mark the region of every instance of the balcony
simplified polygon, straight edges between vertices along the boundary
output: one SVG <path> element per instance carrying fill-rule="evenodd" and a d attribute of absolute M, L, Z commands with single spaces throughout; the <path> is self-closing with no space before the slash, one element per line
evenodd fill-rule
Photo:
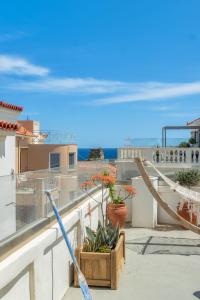
<path fill-rule="evenodd" d="M 1 213 L 0 278 L 0 298 L 4 300 L 18 299 L 23 300 L 31 299 L 38 300 L 65 300 L 82 299 L 81 290 L 73 287 L 73 265 L 58 225 L 55 220 L 44 193 L 46 188 L 56 192 L 56 203 L 60 211 L 66 231 L 74 248 L 81 245 L 85 226 L 90 226 L 95 230 L 100 214 L 101 189 L 97 188 L 89 190 L 94 200 L 82 194 L 79 188 L 80 183 L 95 173 L 105 170 L 106 162 L 87 162 L 86 166 L 82 164 L 73 172 L 67 169 L 44 170 L 25 173 L 19 176 L 6 176 L 0 178 L 1 194 L 2 192 Z M 154 202 L 143 183 L 141 177 L 132 177 L 132 183 L 137 191 L 136 197 L 127 202 L 128 212 L 126 234 L 126 263 L 122 273 L 118 290 L 111 290 L 107 288 L 91 288 L 93 299 L 133 299 L 142 300 L 146 299 L 155 300 L 165 299 L 167 292 L 167 297 L 173 300 L 181 299 L 189 300 L 199 293 L 199 282 L 198 277 L 200 265 L 198 256 L 200 255 L 199 236 L 187 230 L 183 230 L 168 217 L 163 212 Z M 180 198 L 174 196 L 174 192 L 157 180 L 156 186 L 168 204 L 176 206 Z M 148 220 L 149 225 L 144 228 L 136 228 L 143 222 Z M 118 182 L 118 186 L 126 182 Z M 9 224 L 5 222 L 9 219 Z"/>

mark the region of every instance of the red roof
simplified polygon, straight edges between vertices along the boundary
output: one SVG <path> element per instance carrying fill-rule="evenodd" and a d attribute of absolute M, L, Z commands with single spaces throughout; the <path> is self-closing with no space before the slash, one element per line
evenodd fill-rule
<path fill-rule="evenodd" d="M 18 127 L 17 132 L 15 132 L 19 135 L 28 136 L 32 137 L 30 136 L 34 136 L 34 134 L 30 131 L 28 130 L 24 127 L 19 124 Z"/>
<path fill-rule="evenodd" d="M 16 123 L 12 123 L 1 120 L 0 123 L 0 129 L 3 130 L 16 131 L 18 129 L 18 125 Z"/>
<path fill-rule="evenodd" d="M 14 105 L 1 101 L 0 102 L 0 107 L 1 107 L 12 110 L 20 112 L 23 111 L 23 107 L 22 106 L 18 106 Z"/>

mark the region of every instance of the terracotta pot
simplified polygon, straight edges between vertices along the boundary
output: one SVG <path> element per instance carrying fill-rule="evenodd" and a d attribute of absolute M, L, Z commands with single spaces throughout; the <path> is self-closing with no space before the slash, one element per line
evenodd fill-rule
<path fill-rule="evenodd" d="M 193 211 L 192 216 L 192 224 L 196 226 L 198 225 L 198 218 L 197 213 L 194 213 Z"/>
<path fill-rule="evenodd" d="M 183 216 L 185 219 L 186 220 L 189 222 L 191 222 L 190 211 L 189 207 L 189 203 L 186 201 L 185 203 L 184 201 L 183 208 L 184 216 Z"/>
<path fill-rule="evenodd" d="M 177 209 L 177 213 L 183 218 L 194 225 L 198 226 L 198 216 L 196 212 L 193 212 L 192 206 L 193 205 L 189 204 L 186 200 L 183 205 L 182 209 L 180 209 L 180 203 L 178 203 Z"/>
<path fill-rule="evenodd" d="M 109 220 L 112 224 L 115 227 L 119 225 L 120 228 L 124 227 L 125 221 L 128 213 L 127 206 L 126 208 L 125 203 L 117 204 L 109 203 L 107 206 L 107 215 Z"/>

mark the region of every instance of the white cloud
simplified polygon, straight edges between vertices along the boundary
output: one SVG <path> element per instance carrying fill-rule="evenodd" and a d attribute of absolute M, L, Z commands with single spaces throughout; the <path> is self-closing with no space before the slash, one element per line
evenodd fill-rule
<path fill-rule="evenodd" d="M 127 89 L 126 84 L 116 81 L 97 80 L 92 78 L 49 78 L 49 77 L 42 80 L 30 81 L 29 82 L 25 81 L 19 81 L 9 86 L 15 89 L 29 91 L 38 91 L 62 93 L 73 93 L 96 94 L 104 94 L 120 92 L 125 92 Z"/>
<path fill-rule="evenodd" d="M 46 68 L 29 63 L 28 61 L 23 58 L 6 55 L 0 55 L 0 73 L 7 74 L 27 75 L 46 76 L 49 72 L 50 71 Z"/>
<path fill-rule="evenodd" d="M 200 94 L 200 82 L 182 83 L 174 83 L 152 82 L 132 83 L 116 81 L 102 80 L 91 78 L 54 78 L 46 76 L 42 79 L 29 81 L 25 80 L 18 80 L 8 86 L 8 87 L 16 90 L 40 92 L 51 92 L 69 94 L 78 94 L 88 95 L 92 94 L 95 98 L 88 103 L 91 105 L 111 105 L 123 103 L 155 101 L 160 101 L 168 99 L 174 99 L 180 97 L 198 94 Z M 170 105 L 154 105 L 151 110 L 163 112 L 172 110 L 176 108 L 173 103 L 173 107 Z M 100 98 L 97 98 L 99 94 L 104 96 Z"/>
<path fill-rule="evenodd" d="M 41 91 L 46 92 L 51 92 L 68 94 L 69 93 L 88 95 L 92 94 L 94 97 L 90 104 L 97 105 L 108 105 L 122 103 L 157 101 L 187 96 L 200 94 L 200 81 L 187 83 L 177 83 L 151 82 L 126 82 L 89 78 L 49 77 L 48 75 L 50 71 L 46 68 L 41 66 L 35 65 L 23 58 L 6 55 L 0 55 L 0 73 L 12 75 L 33 75 L 43 77 L 39 79 L 26 79 L 20 80 L 9 76 L 4 87 L 5 88 L 24 91 L 39 92 Z M 153 106 L 155 111 L 165 111 L 170 110 L 169 106 L 161 105 L 157 107 Z"/>
<path fill-rule="evenodd" d="M 99 105 L 104 105 L 122 103 L 134 102 L 143 101 L 151 101 L 167 99 L 172 98 L 176 98 L 178 97 L 191 95 L 200 94 L 200 82 L 193 82 L 191 83 L 185 83 L 181 84 L 179 83 L 175 84 L 163 83 L 157 83 L 153 84 L 153 83 L 150 84 L 148 83 L 141 85 L 139 89 L 134 89 L 133 87 L 133 92 L 129 94 L 130 93 L 126 94 L 116 95 L 112 97 L 106 97 L 96 100 L 95 103 Z"/>

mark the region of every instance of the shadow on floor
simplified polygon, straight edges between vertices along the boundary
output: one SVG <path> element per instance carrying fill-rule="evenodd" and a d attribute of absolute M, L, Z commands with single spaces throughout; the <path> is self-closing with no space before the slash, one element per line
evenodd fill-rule
<path fill-rule="evenodd" d="M 200 291 L 197 291 L 192 294 L 199 299 L 200 299 Z"/>
<path fill-rule="evenodd" d="M 198 239 L 175 238 L 169 237 L 163 237 L 151 236 L 149 237 L 139 238 L 131 240 L 126 241 L 126 247 L 136 253 L 141 255 L 154 254 L 160 254 L 179 255 L 183 255 L 187 256 L 192 255 L 200 255 L 200 240 Z"/>

